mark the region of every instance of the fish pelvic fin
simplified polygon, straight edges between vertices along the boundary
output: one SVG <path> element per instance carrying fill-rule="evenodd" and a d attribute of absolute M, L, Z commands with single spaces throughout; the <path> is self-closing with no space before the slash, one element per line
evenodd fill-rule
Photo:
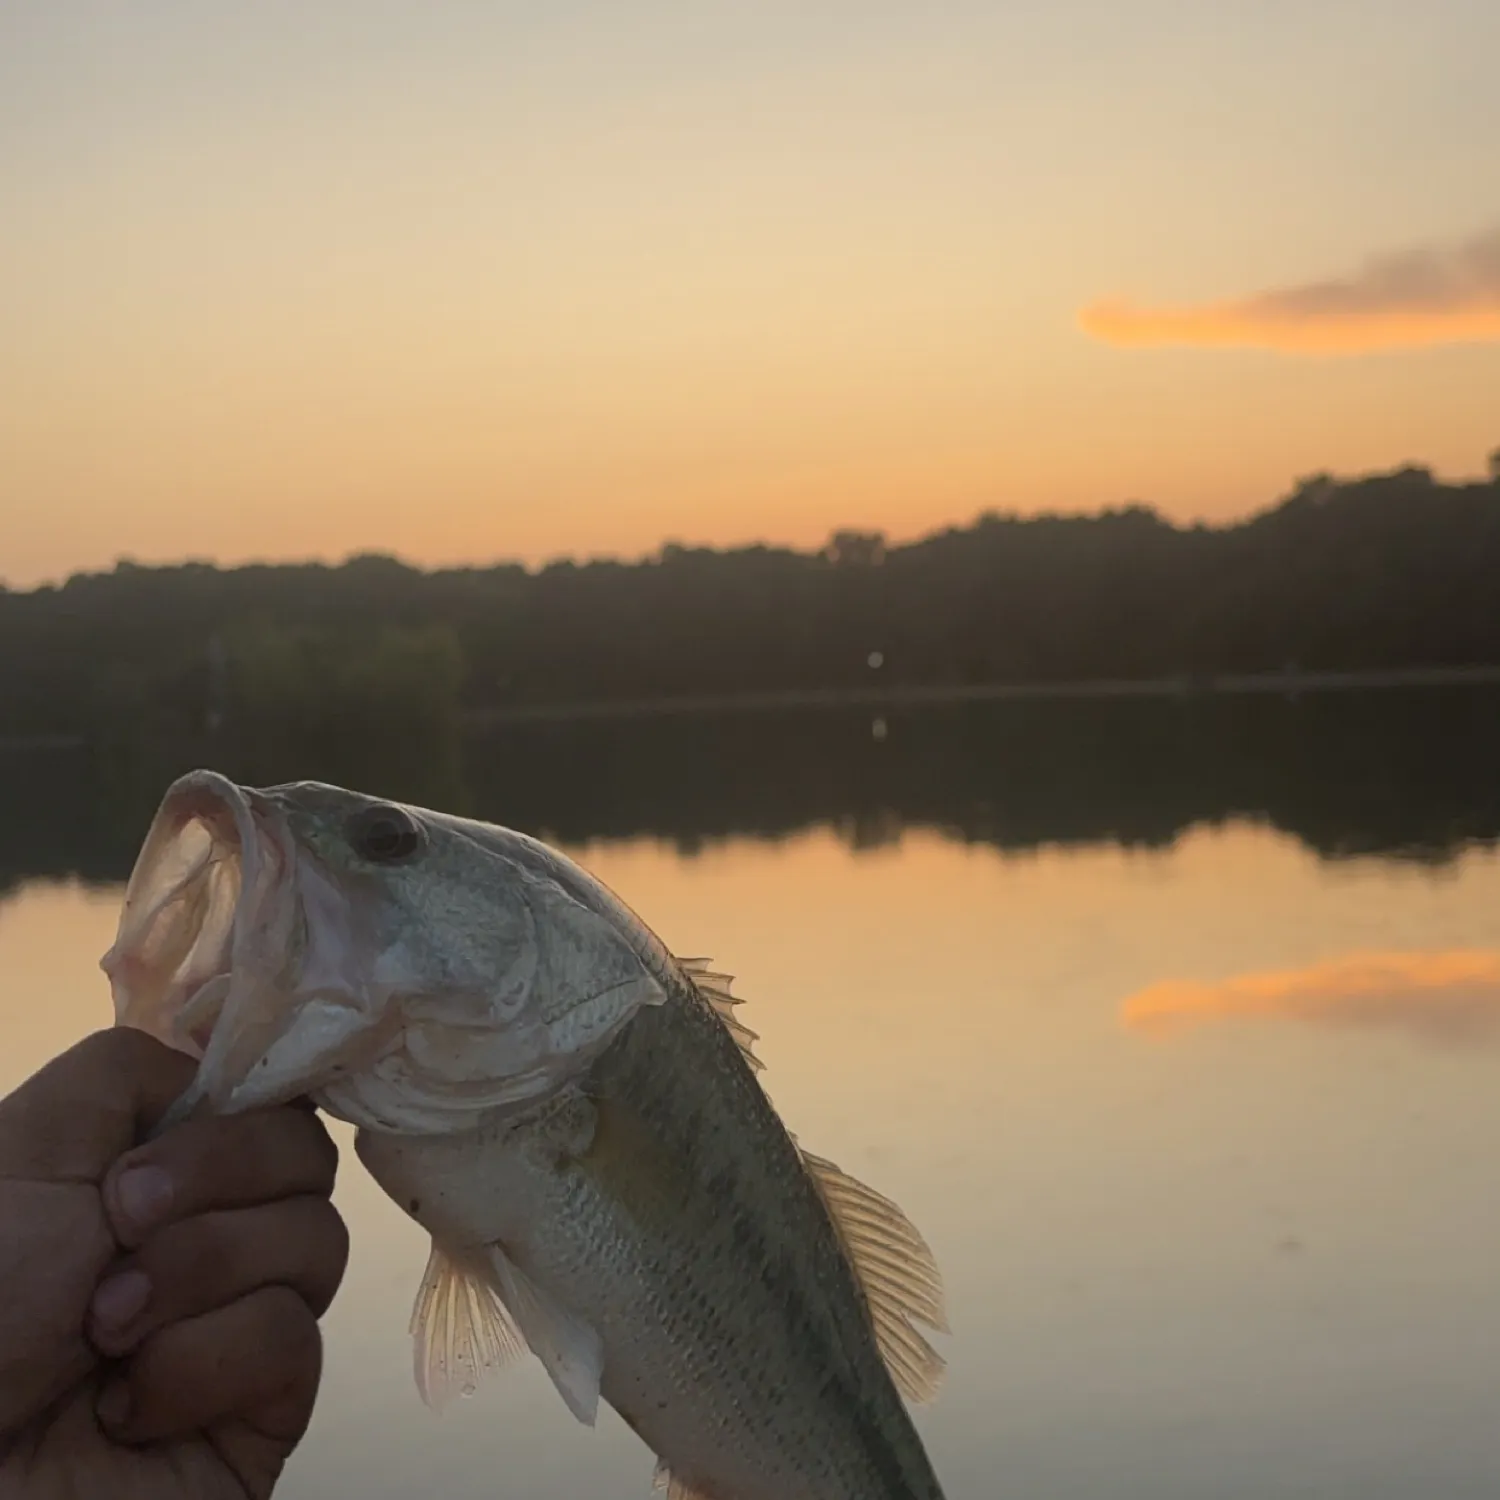
<path fill-rule="evenodd" d="M 603 1368 L 603 1341 L 597 1329 L 539 1287 L 510 1260 L 499 1245 L 491 1245 L 485 1252 L 496 1290 L 528 1346 L 539 1359 L 568 1408 L 580 1423 L 593 1427 L 597 1416 Z"/>
<path fill-rule="evenodd" d="M 902 1397 L 920 1405 L 937 1397 L 946 1364 L 916 1325 L 920 1324 L 942 1333 L 949 1332 L 941 1275 L 928 1244 L 898 1206 L 828 1161 L 802 1150 L 802 1158 L 823 1201 L 864 1296 L 880 1352 Z"/>
<path fill-rule="evenodd" d="M 415 1382 L 424 1402 L 432 1409 L 442 1411 L 455 1396 L 471 1396 L 484 1376 L 517 1360 L 526 1347 L 520 1332 L 483 1272 L 464 1267 L 435 1241 L 413 1307 L 409 1330 L 412 1337 Z"/>
<path fill-rule="evenodd" d="M 744 1025 L 735 1014 L 735 1008 L 744 1003 L 743 998 L 732 995 L 733 976 L 712 970 L 712 960 L 705 958 L 677 959 L 678 965 L 689 977 L 700 995 L 723 1023 L 753 1071 L 760 1072 L 764 1065 L 752 1050 L 758 1034 Z"/>
<path fill-rule="evenodd" d="M 653 1478 L 653 1492 L 665 1493 L 666 1500 L 715 1500 L 708 1492 L 696 1488 L 673 1475 L 664 1460 L 658 1460 Z"/>

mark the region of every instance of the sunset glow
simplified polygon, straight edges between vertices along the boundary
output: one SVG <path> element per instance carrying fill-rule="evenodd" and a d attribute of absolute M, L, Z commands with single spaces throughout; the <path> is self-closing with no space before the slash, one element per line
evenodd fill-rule
<path fill-rule="evenodd" d="M 1463 245 L 1376 259 L 1350 277 L 1289 287 L 1238 301 L 1179 307 L 1143 307 L 1106 301 L 1086 308 L 1078 315 L 1081 330 L 1106 343 L 1127 347 L 1174 345 L 1254 348 L 1301 355 L 1344 355 L 1465 343 L 1500 343 L 1500 230 Z"/>
<path fill-rule="evenodd" d="M 529 11 L 506 7 L 194 7 L 79 3 L 5 9 L 0 36 L 0 581 L 20 587 L 117 561 L 306 559 L 385 550 L 425 565 L 652 553 L 665 542 L 818 546 L 838 526 L 874 527 L 902 540 L 994 510 L 1081 512 L 1139 500 L 1175 518 L 1229 519 L 1270 504 L 1306 472 L 1358 473 L 1421 461 L 1447 477 L 1479 474 L 1499 438 L 1500 288 L 1485 269 L 1497 217 L 1492 60 L 1500 50 L 1500 9 L 1445 0 L 1351 27 L 1344 0 L 1250 11 L 1231 25 L 1216 8 L 1074 0 L 1047 9 L 962 3 L 937 20 L 902 6 L 771 3 L 712 13 L 674 0 Z M 1251 351 L 1387 354 L 1378 360 L 1266 360 Z M 1100 299 L 1130 287 L 1155 289 L 1167 301 Z"/>
<path fill-rule="evenodd" d="M 1283 318 L 1260 312 L 1253 305 L 1227 304 L 1197 308 L 1136 308 L 1126 304 L 1099 304 L 1079 314 L 1082 330 L 1107 343 L 1122 347 L 1188 346 L 1261 349 L 1291 354 L 1334 356 L 1467 343 L 1500 343 L 1500 306 L 1421 313 L 1375 313 L 1341 317 Z"/>

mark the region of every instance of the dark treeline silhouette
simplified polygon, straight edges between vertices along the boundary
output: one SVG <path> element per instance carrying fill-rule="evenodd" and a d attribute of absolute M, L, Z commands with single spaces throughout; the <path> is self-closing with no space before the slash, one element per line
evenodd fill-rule
<path fill-rule="evenodd" d="M 26 592 L 0 592 L 0 737 L 63 732 L 107 739 L 154 724 L 167 734 L 225 717 L 245 735 L 438 736 L 452 715 L 516 706 L 748 692 L 1168 677 L 1284 670 L 1419 668 L 1500 662 L 1500 473 L 1491 483 L 1441 484 L 1422 467 L 1349 482 L 1316 476 L 1267 513 L 1228 527 L 1179 527 L 1138 506 L 1088 518 L 994 516 L 899 547 L 869 533 L 841 532 L 818 554 L 762 546 L 730 551 L 668 547 L 651 560 L 420 572 L 386 557 L 362 557 L 340 566 L 129 566 Z"/>
<path fill-rule="evenodd" d="M 645 836 L 668 840 L 687 853 L 728 835 L 780 838 L 814 825 L 832 826 L 854 848 L 878 847 L 917 827 L 1016 853 L 1055 843 L 1113 842 L 1139 847 L 1165 847 L 1192 825 L 1242 818 L 1267 821 L 1329 859 L 1371 854 L 1441 863 L 1473 843 L 1500 840 L 1500 689 L 1445 688 L 1286 698 L 1275 696 L 973 704 L 898 711 L 878 719 L 853 710 L 631 718 L 582 724 L 530 723 L 464 735 L 414 754 L 399 732 L 296 749 L 220 735 L 176 742 L 128 755 L 99 747 L 0 758 L 0 889 L 29 876 L 123 880 L 161 794 L 173 775 L 204 762 L 254 785 L 307 776 L 491 819 L 567 843 Z"/>

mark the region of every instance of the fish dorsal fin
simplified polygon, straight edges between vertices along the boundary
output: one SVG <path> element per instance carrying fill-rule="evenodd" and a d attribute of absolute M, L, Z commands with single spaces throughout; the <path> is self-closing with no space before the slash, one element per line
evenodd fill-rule
<path fill-rule="evenodd" d="M 410 1326 L 416 1382 L 424 1403 L 439 1411 L 456 1395 L 471 1395 L 484 1375 L 518 1359 L 526 1344 L 493 1289 L 484 1278 L 463 1268 L 434 1242 L 414 1305 Z"/>
<path fill-rule="evenodd" d="M 752 1049 L 759 1035 L 744 1025 L 735 1014 L 735 1008 L 745 1002 L 731 993 L 733 976 L 711 970 L 711 959 L 703 958 L 678 959 L 678 964 L 691 979 L 696 989 L 723 1023 L 752 1069 L 758 1072 L 765 1066 Z"/>
<path fill-rule="evenodd" d="M 928 1244 L 898 1206 L 831 1163 L 802 1150 L 802 1158 L 824 1202 L 868 1306 L 879 1348 L 902 1397 L 918 1404 L 935 1398 L 944 1373 L 944 1361 L 915 1325 L 919 1323 L 940 1332 L 949 1332 L 940 1273 Z"/>
<path fill-rule="evenodd" d="M 672 1474 L 664 1461 L 658 1461 L 653 1478 L 653 1491 L 665 1493 L 666 1500 L 712 1500 L 702 1491 L 692 1487 Z"/>
<path fill-rule="evenodd" d="M 916 1403 L 931 1401 L 937 1393 L 944 1373 L 944 1361 L 915 1325 L 919 1323 L 942 1333 L 949 1332 L 941 1276 L 930 1248 L 900 1207 L 827 1161 L 798 1148 L 823 1201 L 864 1296 L 879 1347 L 901 1395 Z M 732 976 L 713 970 L 710 958 L 677 959 L 701 996 L 727 1028 L 749 1065 L 758 1072 L 764 1067 L 751 1048 L 758 1035 L 739 1022 L 734 1009 L 744 1001 L 731 993 Z M 683 1488 L 680 1500 L 695 1500 L 694 1491 Z M 677 1493 L 669 1490 L 669 1500 L 677 1500 Z"/>
<path fill-rule="evenodd" d="M 603 1369 L 603 1342 L 597 1330 L 532 1282 L 505 1254 L 499 1246 L 489 1246 L 487 1256 L 499 1295 L 533 1353 L 538 1357 L 571 1412 L 581 1422 L 592 1427 L 596 1420 Z"/>

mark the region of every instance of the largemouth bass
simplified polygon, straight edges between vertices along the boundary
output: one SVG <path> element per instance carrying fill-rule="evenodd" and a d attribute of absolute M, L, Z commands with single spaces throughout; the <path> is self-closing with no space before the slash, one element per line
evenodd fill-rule
<path fill-rule="evenodd" d="M 416 1381 L 434 1406 L 530 1349 L 578 1420 L 591 1425 L 603 1398 L 659 1457 L 658 1482 L 674 1500 L 941 1500 L 941 1489 L 904 1403 L 935 1395 L 943 1363 L 921 1329 L 946 1330 L 941 1283 L 927 1244 L 894 1204 L 797 1144 L 769 1102 L 728 980 L 702 961 L 678 959 L 613 893 L 558 851 L 510 830 L 310 783 L 252 790 L 200 770 L 168 789 L 130 877 L 115 945 L 105 957 L 118 1023 L 139 1027 L 199 1058 L 198 1071 L 174 1118 L 201 1108 L 230 1112 L 305 1096 L 357 1128 L 357 1154 L 383 1190 L 432 1237 L 411 1323 Z"/>

